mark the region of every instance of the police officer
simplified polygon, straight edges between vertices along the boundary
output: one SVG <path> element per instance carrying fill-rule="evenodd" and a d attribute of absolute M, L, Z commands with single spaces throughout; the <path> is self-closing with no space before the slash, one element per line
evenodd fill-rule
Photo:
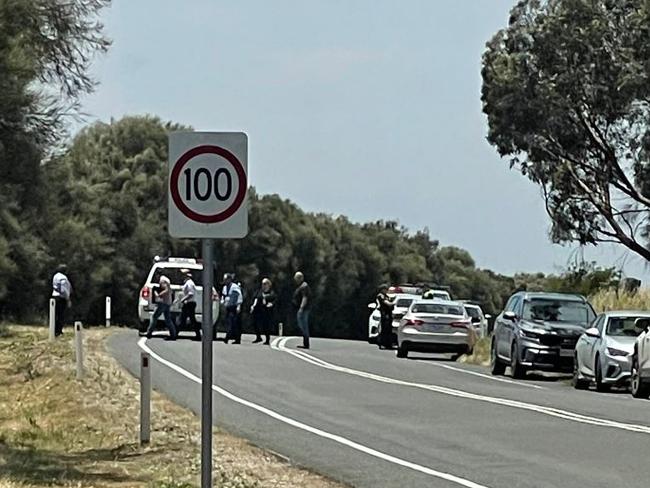
<path fill-rule="evenodd" d="M 256 294 L 251 309 L 251 315 L 253 319 L 256 333 L 256 338 L 252 343 L 258 343 L 262 342 L 262 332 L 266 338 L 265 345 L 270 345 L 270 339 L 274 308 L 276 299 L 276 295 L 272 288 L 272 283 L 270 279 L 263 278 L 260 290 Z"/>
<path fill-rule="evenodd" d="M 243 296 L 240 285 L 234 282 L 234 274 L 227 272 L 224 276 L 224 285 L 222 290 L 221 301 L 225 308 L 225 323 L 227 331 L 224 342 L 228 343 L 231 339 L 233 344 L 241 344 L 241 309 L 243 301 Z"/>
<path fill-rule="evenodd" d="M 380 312 L 380 331 L 378 341 L 379 349 L 392 349 L 393 340 L 392 339 L 392 335 L 393 309 L 395 304 L 388 295 L 388 285 L 382 284 L 379 289 L 379 292 L 376 298 L 377 306 Z"/>

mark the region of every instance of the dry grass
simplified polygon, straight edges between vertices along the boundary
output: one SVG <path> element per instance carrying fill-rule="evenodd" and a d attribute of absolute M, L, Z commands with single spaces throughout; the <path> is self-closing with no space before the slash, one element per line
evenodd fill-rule
<path fill-rule="evenodd" d="M 5 326 L 0 329 L 0 467 L 0 488 L 65 487 L 109 487 L 191 488 L 198 485 L 199 461 L 199 424 L 196 416 L 154 392 L 152 410 L 152 444 L 144 448 L 138 446 L 139 388 L 137 381 L 127 373 L 104 351 L 104 340 L 110 332 L 105 329 L 85 330 L 86 376 L 81 382 L 74 379 L 74 361 L 71 335 L 50 344 L 43 328 Z M 215 435 L 215 486 L 226 488 L 289 487 L 332 488 L 343 486 L 308 471 L 296 468 L 240 439 L 218 431 Z"/>
<path fill-rule="evenodd" d="M 473 354 L 468 356 L 467 355 L 463 356 L 459 359 L 459 362 L 480 365 L 484 366 L 488 366 L 490 362 L 490 337 L 485 337 L 477 340 L 476 345 L 475 343 Z"/>
<path fill-rule="evenodd" d="M 590 297 L 590 301 L 598 312 L 617 310 L 650 310 L 650 290 L 646 289 L 642 289 L 633 294 L 626 293 L 614 290 L 602 291 Z"/>

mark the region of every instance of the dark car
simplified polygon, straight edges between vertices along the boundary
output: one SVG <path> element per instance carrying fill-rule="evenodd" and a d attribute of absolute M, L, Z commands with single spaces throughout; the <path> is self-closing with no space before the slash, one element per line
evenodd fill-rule
<path fill-rule="evenodd" d="M 508 301 L 503 312 L 496 318 L 491 347 L 491 369 L 493 375 L 502 375 L 507 365 L 511 366 L 512 377 L 523 378 L 529 369 L 572 372 L 575 346 L 580 336 L 594 319 L 596 314 L 587 299 L 580 295 L 537 292 L 520 292 L 513 295 Z"/>

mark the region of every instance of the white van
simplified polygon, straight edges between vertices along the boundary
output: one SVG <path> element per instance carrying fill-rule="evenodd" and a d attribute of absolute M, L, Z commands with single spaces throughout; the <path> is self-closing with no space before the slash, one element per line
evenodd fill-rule
<path fill-rule="evenodd" d="M 153 300 L 153 290 L 159 283 L 160 276 L 165 275 L 170 279 L 173 299 L 172 311 L 172 320 L 176 323 L 180 312 L 181 306 L 178 300 L 182 294 L 182 288 L 184 281 L 182 270 L 189 270 L 192 274 L 196 287 L 196 301 L 197 305 L 196 312 L 197 321 L 202 322 L 202 288 L 201 284 L 203 264 L 192 258 L 177 258 L 173 257 L 166 259 L 156 258 L 144 284 L 140 291 L 138 302 L 138 315 L 141 331 L 145 331 L 149 324 L 150 318 L 155 310 L 155 304 Z M 219 305 L 218 296 L 213 289 L 212 299 L 213 319 L 215 323 L 219 315 Z M 158 321 L 164 328 L 164 319 L 162 315 Z"/>

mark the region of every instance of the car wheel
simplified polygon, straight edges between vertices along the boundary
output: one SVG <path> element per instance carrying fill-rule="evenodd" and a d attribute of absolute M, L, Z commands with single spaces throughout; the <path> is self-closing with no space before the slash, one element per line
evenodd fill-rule
<path fill-rule="evenodd" d="M 638 356 L 635 352 L 632 359 L 631 376 L 631 392 L 634 398 L 642 398 L 646 399 L 650 397 L 650 383 L 644 382 L 641 376 L 639 368 L 638 360 Z"/>
<path fill-rule="evenodd" d="M 517 343 L 513 342 L 511 350 L 511 374 L 513 378 L 518 379 L 523 379 L 526 375 L 526 368 L 520 363 Z"/>
<path fill-rule="evenodd" d="M 368 338 L 368 343 L 371 344 L 377 344 L 377 336 L 373 336 Z"/>
<path fill-rule="evenodd" d="M 408 349 L 406 345 L 399 345 L 397 349 L 396 356 L 399 358 L 407 358 L 408 356 Z"/>
<path fill-rule="evenodd" d="M 596 390 L 600 392 L 606 392 L 610 390 L 610 385 L 603 383 L 602 370 L 599 356 L 597 356 L 595 360 L 596 361 L 595 368 L 595 374 Z"/>
<path fill-rule="evenodd" d="M 498 357 L 496 350 L 496 341 L 492 339 L 491 346 L 490 361 L 491 367 L 491 371 L 492 375 L 503 375 L 505 372 L 505 365 Z"/>
<path fill-rule="evenodd" d="M 574 359 L 574 363 L 572 383 L 575 389 L 582 390 L 588 390 L 590 381 L 580 378 L 579 371 L 579 365 L 577 355 Z"/>

